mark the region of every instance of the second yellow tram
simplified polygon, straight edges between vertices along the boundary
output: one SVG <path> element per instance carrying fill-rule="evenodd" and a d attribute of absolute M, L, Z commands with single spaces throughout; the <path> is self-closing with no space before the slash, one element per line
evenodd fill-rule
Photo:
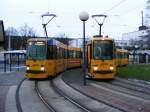
<path fill-rule="evenodd" d="M 95 36 L 87 43 L 86 47 L 87 55 L 87 70 L 88 74 L 87 77 L 95 79 L 114 79 L 116 74 L 116 68 L 117 66 L 126 65 L 128 64 L 128 59 L 126 55 L 126 59 L 122 57 L 122 58 L 119 56 L 123 56 L 118 54 L 123 54 L 123 53 L 127 54 L 127 51 L 123 50 L 118 50 L 116 49 L 114 40 L 112 38 L 106 37 Z"/>

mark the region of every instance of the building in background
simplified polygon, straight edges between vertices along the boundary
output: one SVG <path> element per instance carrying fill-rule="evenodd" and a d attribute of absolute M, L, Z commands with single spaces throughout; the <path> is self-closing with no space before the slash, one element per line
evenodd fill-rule
<path fill-rule="evenodd" d="M 147 27 L 143 29 L 140 29 L 140 26 L 138 31 L 135 31 L 122 34 L 122 41 L 123 43 L 126 42 L 126 45 L 129 47 L 134 47 L 136 45 L 142 49 L 150 49 L 149 43 L 150 37 L 150 27 Z"/>

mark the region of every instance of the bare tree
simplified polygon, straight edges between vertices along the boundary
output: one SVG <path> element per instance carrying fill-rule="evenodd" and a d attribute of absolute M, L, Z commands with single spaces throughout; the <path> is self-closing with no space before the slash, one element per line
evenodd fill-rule
<path fill-rule="evenodd" d="M 30 27 L 26 24 L 25 24 L 19 28 L 19 34 L 20 36 L 29 37 L 35 37 L 37 35 L 36 32 L 33 27 Z"/>
<path fill-rule="evenodd" d="M 12 27 L 8 27 L 5 31 L 6 36 L 18 36 L 18 32 L 16 28 Z"/>

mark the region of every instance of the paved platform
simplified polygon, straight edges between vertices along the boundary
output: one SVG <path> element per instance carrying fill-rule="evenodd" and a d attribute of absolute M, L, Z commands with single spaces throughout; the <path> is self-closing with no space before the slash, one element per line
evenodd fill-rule
<path fill-rule="evenodd" d="M 5 112 L 17 112 L 18 111 L 16 107 L 16 101 L 15 97 L 17 86 L 11 86 L 7 94 L 5 105 Z"/>
<path fill-rule="evenodd" d="M 8 96 L 10 95 L 9 99 L 10 98 L 12 98 L 13 100 L 14 95 L 13 95 L 16 87 L 19 83 L 24 77 L 24 73 L 25 73 L 23 70 L 18 72 L 12 71 L 14 72 L 8 72 L 10 71 L 4 72 L 0 71 L 0 112 L 5 112 L 5 105 L 7 101 L 8 103 Z M 8 111 L 11 109 L 6 109 L 6 111 Z M 12 108 L 14 107 L 9 107 Z M 12 105 L 11 103 L 10 105 Z M 11 101 L 12 103 L 12 100 Z"/>

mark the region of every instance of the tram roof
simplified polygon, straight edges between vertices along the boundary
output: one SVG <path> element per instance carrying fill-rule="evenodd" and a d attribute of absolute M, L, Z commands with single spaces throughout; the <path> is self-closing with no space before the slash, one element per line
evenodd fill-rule
<path fill-rule="evenodd" d="M 48 45 L 53 45 L 64 44 L 60 42 L 55 39 L 50 38 L 52 39 L 48 38 L 31 38 L 27 41 L 29 42 L 30 41 L 44 41 L 48 43 Z"/>
<path fill-rule="evenodd" d="M 124 52 L 128 53 L 128 50 L 124 49 L 115 49 L 119 52 Z"/>
<path fill-rule="evenodd" d="M 104 37 L 98 35 L 94 35 L 96 36 L 92 36 L 94 37 L 89 41 L 88 42 L 89 45 L 92 41 L 99 40 L 104 40 L 113 41 L 114 39 L 107 36 L 106 37 L 102 36 Z"/>
<path fill-rule="evenodd" d="M 107 36 L 102 36 L 97 35 L 93 36 L 92 40 L 115 40 Z"/>
<path fill-rule="evenodd" d="M 26 50 L 11 50 L 7 51 L 3 51 L 0 53 L 5 54 L 26 54 Z"/>
<path fill-rule="evenodd" d="M 29 41 L 46 41 L 50 39 L 46 38 L 42 37 L 44 38 L 31 38 L 27 40 Z"/>

